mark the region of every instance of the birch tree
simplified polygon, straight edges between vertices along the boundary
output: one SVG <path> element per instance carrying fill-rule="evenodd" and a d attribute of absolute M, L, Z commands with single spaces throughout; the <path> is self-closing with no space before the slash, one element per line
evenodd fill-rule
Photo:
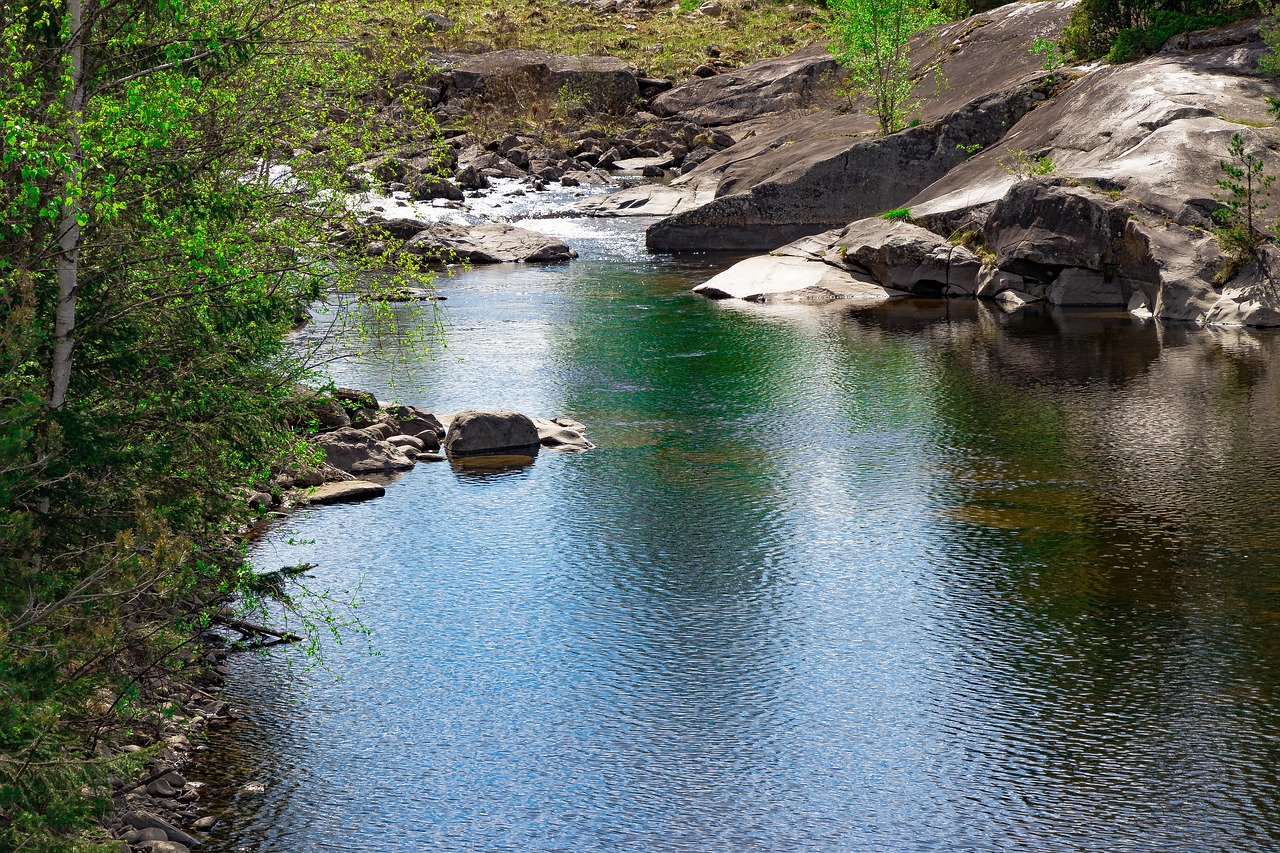
<path fill-rule="evenodd" d="M 851 95 L 864 95 L 872 101 L 868 111 L 877 118 L 881 134 L 892 133 L 903 128 L 909 115 L 919 108 L 919 102 L 912 100 L 913 82 L 909 40 L 916 32 L 946 22 L 946 16 L 927 0 L 829 0 L 827 29 L 832 55 L 846 71 L 846 85 Z"/>

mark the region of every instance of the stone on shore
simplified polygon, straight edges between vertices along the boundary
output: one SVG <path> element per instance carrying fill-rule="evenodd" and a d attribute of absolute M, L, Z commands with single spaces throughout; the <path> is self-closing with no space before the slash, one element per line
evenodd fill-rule
<path fill-rule="evenodd" d="M 525 415 L 509 410 L 480 411 L 474 410 L 457 413 L 453 418 L 444 441 L 444 449 L 451 456 L 507 452 L 525 450 L 535 452 L 541 441 L 538 430 L 532 419 Z"/>
<path fill-rule="evenodd" d="M 328 505 L 359 502 L 383 496 L 386 490 L 381 484 L 363 480 L 352 480 L 340 482 L 326 483 L 302 493 L 297 502 L 301 505 Z"/>
<path fill-rule="evenodd" d="M 349 427 L 318 435 L 312 441 L 325 452 L 328 465 L 350 474 L 364 474 L 410 470 L 414 464 L 397 448 L 367 431 Z"/>
<path fill-rule="evenodd" d="M 126 813 L 120 818 L 124 824 L 139 830 L 150 828 L 158 829 L 164 832 L 168 839 L 186 845 L 194 845 L 199 843 L 196 839 L 171 823 L 150 812 L 143 810 L 133 810 Z"/>
<path fill-rule="evenodd" d="M 190 853 L 189 847 L 185 844 L 169 840 L 152 840 L 139 842 L 135 847 L 139 850 L 146 851 L 146 853 Z"/>

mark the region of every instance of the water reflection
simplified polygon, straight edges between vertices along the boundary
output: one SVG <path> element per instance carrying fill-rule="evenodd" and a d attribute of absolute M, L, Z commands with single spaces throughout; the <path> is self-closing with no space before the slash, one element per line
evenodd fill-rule
<path fill-rule="evenodd" d="M 523 474 L 537 460 L 535 455 L 509 454 L 491 454 L 459 457 L 454 455 L 449 461 L 453 471 L 459 482 L 474 481 L 482 483 L 493 478 L 511 476 Z"/>
<path fill-rule="evenodd" d="M 332 649 L 328 661 L 342 681 L 308 676 L 281 695 L 268 661 L 241 661 L 235 689 L 251 720 L 217 743 L 201 772 L 235 783 L 262 777 L 268 794 L 218 799 L 231 819 L 208 850 L 356 850 L 379 845 L 408 850 L 1268 850 L 1280 842 L 1277 802 L 1280 571 L 1276 335 L 1147 325 L 1126 317 L 1031 309 L 1010 316 L 975 302 L 915 301 L 868 307 L 738 309 L 687 295 L 714 259 L 653 260 L 636 253 L 626 223 L 544 223 L 584 230 L 583 260 L 554 270 L 476 271 L 449 284 L 450 349 L 407 380 L 379 361 L 339 364 L 339 381 L 447 411 L 485 404 L 583 420 L 598 448 L 579 457 L 548 453 L 518 467 L 418 466 L 373 503 L 308 510 L 260 548 L 262 563 L 316 561 L 325 585 L 362 592 L 377 657 L 357 643 Z"/>

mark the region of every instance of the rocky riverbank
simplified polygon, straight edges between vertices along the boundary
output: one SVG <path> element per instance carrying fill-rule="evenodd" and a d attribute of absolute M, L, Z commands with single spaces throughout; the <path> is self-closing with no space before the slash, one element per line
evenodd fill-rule
<path fill-rule="evenodd" d="M 318 430 L 308 439 L 324 457 L 318 465 L 296 462 L 278 465 L 270 480 L 245 496 L 250 505 L 264 510 L 359 501 L 383 496 L 387 482 L 420 463 L 453 460 L 460 465 L 465 458 L 492 455 L 534 457 L 543 448 L 564 452 L 583 452 L 595 447 L 586 437 L 586 426 L 572 419 L 532 417 L 507 410 L 473 410 L 439 416 L 420 407 L 380 403 L 371 392 L 340 387 L 329 397 L 316 396 L 309 408 Z"/>
<path fill-rule="evenodd" d="M 1255 21 L 1178 37 L 1153 56 L 1124 64 L 1045 68 L 1030 48 L 1036 39 L 1059 39 L 1075 0 L 1013 3 L 927 32 L 913 43 L 922 111 L 911 128 L 881 137 L 860 100 L 839 104 L 833 93 L 839 72 L 822 44 L 739 68 L 713 67 L 681 82 L 649 79 L 611 57 L 564 57 L 509 49 L 478 55 L 437 53 L 392 81 L 387 111 L 410 92 L 426 95 L 444 129 L 443 157 L 453 180 L 429 180 L 411 149 L 377 158 L 354 180 L 381 193 L 461 206 L 499 179 L 524 181 L 533 192 L 550 185 L 600 187 L 623 176 L 649 181 L 580 200 L 578 210 L 588 216 L 660 216 L 648 229 L 647 242 L 654 251 L 752 250 L 769 253 L 718 276 L 701 290 L 705 295 L 793 301 L 921 295 L 992 299 L 1008 307 L 1032 303 L 1125 310 L 1165 320 L 1210 324 L 1280 325 L 1276 249 L 1268 247 L 1250 262 L 1225 258 L 1212 233 L 1223 205 L 1220 162 L 1234 133 L 1263 161 L 1267 175 L 1280 172 L 1280 139 L 1263 95 L 1274 87 L 1259 63 L 1268 52 Z M 429 253 L 480 262 L 570 259 L 572 248 L 531 234 L 437 234 L 427 221 L 368 219 Z M 580 110 L 564 112 L 536 131 L 462 121 L 525 103 L 555 103 L 566 92 L 590 92 L 597 122 Z M 890 210 L 899 213 L 895 227 L 872 221 Z"/>
<path fill-rule="evenodd" d="M 217 630 L 203 630 L 173 654 L 181 660 L 183 676 L 155 671 L 140 673 L 135 680 L 138 692 L 135 705 L 143 711 L 125 743 L 98 744 L 97 755 L 104 758 L 114 753 L 134 753 L 151 750 L 141 777 L 129 781 L 119 776 L 110 777 L 113 810 L 103 821 L 103 827 L 122 853 L 186 853 L 215 831 L 219 818 L 203 813 L 201 805 L 204 783 L 186 778 L 183 772 L 197 751 L 204 750 L 207 735 L 231 725 L 240 715 L 219 695 L 227 673 L 226 660 L 233 653 L 232 644 Z M 288 640 L 288 636 L 240 621 L 228 606 L 220 608 L 215 624 L 221 629 L 267 644 Z"/>
<path fill-rule="evenodd" d="M 592 448 L 583 424 L 568 418 L 541 419 L 506 410 L 477 410 L 439 416 L 414 406 L 381 405 L 370 392 L 339 388 L 330 397 L 315 397 L 310 409 L 320 429 L 310 440 L 325 456 L 318 465 L 281 466 L 261 490 L 245 495 L 250 505 L 281 516 L 292 508 L 360 501 L 383 496 L 387 482 L 421 462 L 452 461 L 463 468 L 488 463 L 506 467 L 531 463 L 541 448 L 580 453 Z M 251 649 L 301 641 L 300 637 L 246 621 L 226 601 L 217 611 L 210 625 L 185 642 L 178 653 L 183 674 L 140 675 L 138 703 L 150 724 L 137 726 L 128 742 L 99 748 L 101 756 L 152 750 L 141 777 L 131 780 L 112 777 L 113 809 L 102 825 L 123 853 L 186 853 L 217 830 L 218 816 L 201 813 L 204 784 L 183 774 L 208 734 L 233 724 L 240 716 L 220 695 L 230 655 Z M 261 782 L 246 778 L 241 789 L 248 794 L 262 792 Z"/>

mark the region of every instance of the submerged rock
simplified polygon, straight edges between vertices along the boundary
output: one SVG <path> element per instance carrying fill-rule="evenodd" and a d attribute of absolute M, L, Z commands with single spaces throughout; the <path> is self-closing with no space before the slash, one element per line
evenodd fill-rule
<path fill-rule="evenodd" d="M 569 452 L 582 452 L 596 447 L 583 434 L 586 428 L 574 421 L 572 427 L 555 421 L 541 418 L 533 418 L 541 446 Z"/>

